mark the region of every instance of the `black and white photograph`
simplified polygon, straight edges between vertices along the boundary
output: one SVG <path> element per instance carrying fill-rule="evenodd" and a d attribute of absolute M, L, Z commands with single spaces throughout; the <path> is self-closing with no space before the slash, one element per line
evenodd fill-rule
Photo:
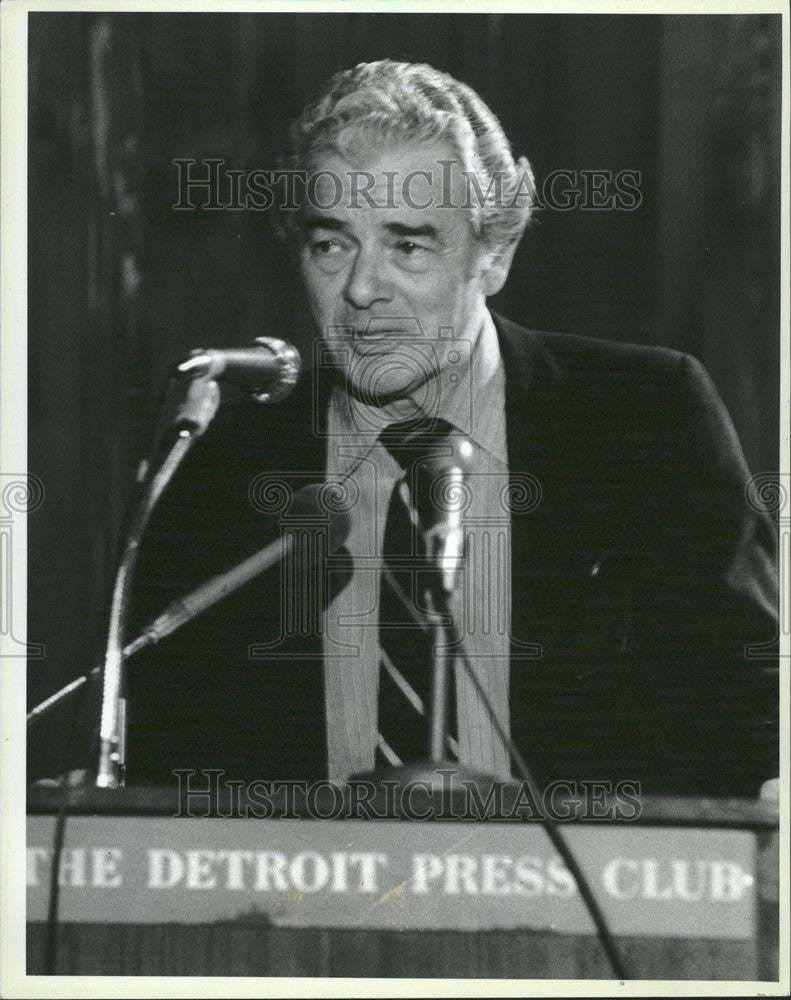
<path fill-rule="evenodd" d="M 72 996 L 90 981 L 119 996 L 151 996 L 154 976 L 172 996 L 265 995 L 419 996 L 784 995 L 789 991 L 788 788 L 789 539 L 788 12 L 782 3 L 490 4 L 62 4 L 3 3 L 1 583 L 3 718 L 3 996 Z"/>

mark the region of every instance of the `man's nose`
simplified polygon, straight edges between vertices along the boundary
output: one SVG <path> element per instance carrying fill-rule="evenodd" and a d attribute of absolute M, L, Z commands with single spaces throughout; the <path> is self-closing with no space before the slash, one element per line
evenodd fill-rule
<path fill-rule="evenodd" d="M 376 254 L 360 251 L 357 256 L 351 269 L 344 292 L 345 300 L 358 309 L 368 309 L 377 301 L 389 301 L 392 297 L 388 282 L 384 273 L 382 263 Z"/>

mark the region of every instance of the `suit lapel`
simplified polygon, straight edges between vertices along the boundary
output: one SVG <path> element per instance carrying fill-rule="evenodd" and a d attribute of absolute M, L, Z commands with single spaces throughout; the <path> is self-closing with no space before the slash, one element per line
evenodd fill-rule
<path fill-rule="evenodd" d="M 561 456 L 562 442 L 558 441 L 557 406 L 561 377 L 554 359 L 534 334 L 494 314 L 506 375 L 506 420 L 511 508 L 511 551 L 512 661 L 534 658 L 540 654 L 535 644 L 540 627 L 537 617 L 536 601 L 540 595 L 540 581 L 536 578 L 538 569 L 545 561 L 545 549 L 548 537 L 547 520 L 552 521 L 551 510 L 557 478 L 553 471 Z"/>

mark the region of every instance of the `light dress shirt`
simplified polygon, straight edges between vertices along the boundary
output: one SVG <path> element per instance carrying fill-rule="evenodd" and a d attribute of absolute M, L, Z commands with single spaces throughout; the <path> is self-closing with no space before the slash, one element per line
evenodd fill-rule
<path fill-rule="evenodd" d="M 353 774 L 373 770 L 378 736 L 377 711 L 381 653 L 378 640 L 379 588 L 385 523 L 393 490 L 404 472 L 377 437 L 386 426 L 415 415 L 415 407 L 460 429 L 476 446 L 473 468 L 466 481 L 469 501 L 463 514 L 466 544 L 465 565 L 450 606 L 462 638 L 468 662 L 483 687 L 505 733 L 510 733 L 508 708 L 511 599 L 511 555 L 505 411 L 505 374 L 495 326 L 487 310 L 475 340 L 443 339 L 414 346 L 417 351 L 438 351 L 439 371 L 411 400 L 387 407 L 368 406 L 336 385 L 331 392 L 328 415 L 327 482 L 335 483 L 349 510 L 350 529 L 346 544 L 352 568 L 341 587 L 330 586 L 331 596 L 322 618 L 329 779 L 342 784 Z M 454 665 L 460 763 L 500 778 L 510 778 L 509 754 L 482 699 L 458 655 Z"/>

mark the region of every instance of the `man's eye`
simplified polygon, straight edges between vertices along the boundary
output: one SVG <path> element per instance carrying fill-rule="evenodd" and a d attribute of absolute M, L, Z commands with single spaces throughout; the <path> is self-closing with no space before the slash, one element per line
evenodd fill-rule
<path fill-rule="evenodd" d="M 402 240 L 397 244 L 397 248 L 404 254 L 408 256 L 413 254 L 417 251 L 425 250 L 426 248 L 410 240 Z"/>
<path fill-rule="evenodd" d="M 348 262 L 349 256 L 349 246 L 345 242 L 332 238 L 311 240 L 308 245 L 308 258 L 316 268 L 327 274 L 336 274 L 341 272 Z"/>
<path fill-rule="evenodd" d="M 325 255 L 337 254 L 343 249 L 338 242 L 334 240 L 323 240 L 314 242 L 311 246 L 312 251 L 320 255 Z"/>
<path fill-rule="evenodd" d="M 395 244 L 394 253 L 394 260 L 397 266 L 407 271 L 414 273 L 424 272 L 431 268 L 434 261 L 431 248 L 409 239 L 401 239 Z"/>

